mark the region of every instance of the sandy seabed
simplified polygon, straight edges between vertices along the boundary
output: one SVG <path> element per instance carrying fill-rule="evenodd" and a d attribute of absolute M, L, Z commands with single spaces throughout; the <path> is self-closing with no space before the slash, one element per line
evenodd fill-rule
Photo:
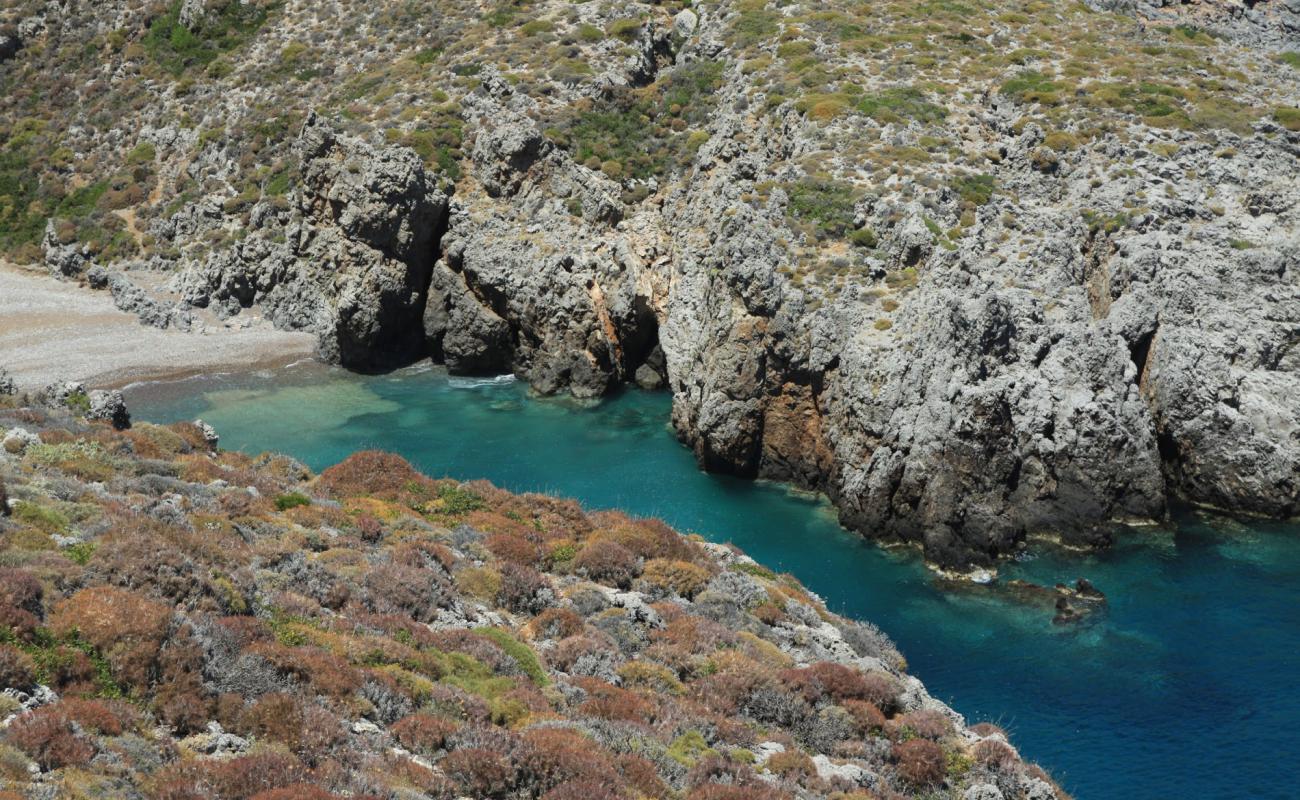
<path fill-rule="evenodd" d="M 202 331 L 161 330 L 141 324 L 137 316 L 117 310 L 108 291 L 95 291 L 71 282 L 59 281 L 46 273 L 0 264 L 0 368 L 5 368 L 21 389 L 34 391 L 56 380 L 77 380 L 91 387 L 116 387 L 136 380 L 187 375 L 225 369 L 282 364 L 311 357 L 315 351 L 315 337 L 309 333 L 276 331 L 266 320 L 249 318 L 229 327 L 213 319 L 205 320 Z"/>

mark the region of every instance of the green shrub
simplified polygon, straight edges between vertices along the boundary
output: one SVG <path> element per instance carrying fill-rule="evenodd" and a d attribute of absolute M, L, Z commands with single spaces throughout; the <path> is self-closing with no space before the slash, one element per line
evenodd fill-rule
<path fill-rule="evenodd" d="M 857 111 L 880 122 L 902 122 L 909 119 L 928 124 L 939 123 L 947 117 L 947 110 L 941 106 L 928 102 L 923 92 L 913 87 L 896 87 L 879 92 L 862 96 L 854 106 Z"/>
<path fill-rule="evenodd" d="M 258 31 L 268 18 L 270 11 L 269 4 L 254 2 L 229 2 L 209 10 L 193 32 L 179 23 L 179 13 L 184 0 L 173 0 L 167 11 L 152 21 L 142 41 L 146 53 L 157 63 L 174 76 L 179 76 L 192 66 L 206 66 L 214 61 L 222 54 L 238 49 Z"/>
<path fill-rule="evenodd" d="M 1001 93 L 1022 103 L 1038 103 L 1044 105 L 1055 105 L 1059 100 L 1058 92 L 1062 89 L 1054 80 L 1035 70 L 1024 70 L 1015 77 L 1003 83 L 1000 89 Z"/>
<path fill-rule="evenodd" d="M 1300 131 L 1300 109 L 1288 107 L 1279 107 L 1274 109 L 1273 115 L 1275 120 L 1284 127 L 1292 131 Z"/>
<path fill-rule="evenodd" d="M 476 629 L 480 633 L 491 639 L 517 663 L 520 668 L 530 679 L 533 683 L 539 686 L 546 686 L 550 682 L 546 671 L 531 648 L 514 637 L 505 629 L 485 627 Z"/>
<path fill-rule="evenodd" d="M 833 236 L 843 235 L 853 227 L 854 215 L 855 189 L 851 184 L 830 180 L 806 179 L 799 182 L 784 184 L 789 200 L 787 211 L 788 215 L 799 221 L 814 224 L 820 231 Z"/>
<path fill-rule="evenodd" d="M 276 508 L 280 511 L 286 511 L 294 508 L 311 505 L 311 499 L 305 495 L 297 492 L 290 492 L 276 497 L 275 502 Z"/>
<path fill-rule="evenodd" d="M 637 19 L 619 19 L 611 23 L 607 30 L 610 35 L 623 41 L 630 43 L 635 41 L 640 32 L 643 25 L 642 21 Z"/>
<path fill-rule="evenodd" d="M 996 184 L 994 177 L 986 174 L 959 177 L 952 182 L 952 188 L 961 198 L 963 202 L 976 206 L 982 206 L 990 201 L 995 190 Z"/>

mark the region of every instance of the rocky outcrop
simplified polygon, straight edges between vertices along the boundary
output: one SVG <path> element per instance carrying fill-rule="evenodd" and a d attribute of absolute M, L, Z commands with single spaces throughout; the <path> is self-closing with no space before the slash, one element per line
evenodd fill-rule
<path fill-rule="evenodd" d="M 785 273 L 788 199 L 779 189 L 759 208 L 742 201 L 775 162 L 796 157 L 809 140 L 795 114 L 740 148 L 752 117 L 720 113 L 687 181 L 664 197 L 658 215 L 578 220 L 560 202 L 575 195 L 585 208 L 602 180 L 555 151 L 521 115 L 481 112 L 473 166 L 483 192 L 459 194 L 426 323 L 435 354 L 455 369 L 514 369 L 541 391 L 595 395 L 632 378 L 658 341 L 674 398 L 673 425 L 706 469 L 785 479 L 829 492 L 847 525 L 870 535 L 918 542 L 930 560 L 945 566 L 989 565 L 1041 534 L 1088 547 L 1108 543 L 1122 524 L 1160 521 L 1172 496 L 1272 517 L 1300 514 L 1300 418 L 1290 398 L 1300 392 L 1294 345 L 1300 336 L 1295 258 L 1293 190 L 1282 177 L 1296 169 L 1294 145 L 1231 137 L 1244 151 L 1229 159 L 1213 144 L 1189 142 L 1173 165 L 1141 148 L 1116 141 L 1051 162 L 1052 179 L 1044 179 L 1040 130 L 1006 131 L 997 183 L 1018 192 L 1016 228 L 1045 232 L 1027 260 L 1005 244 L 1012 204 L 998 197 L 980 210 L 974 233 L 941 248 L 921 206 L 861 202 L 856 213 L 883 232 L 879 267 L 916 276 L 900 309 L 880 325 L 879 279 L 854 282 L 830 299 L 794 286 Z M 1204 183 L 1154 200 L 1142 216 L 1116 227 L 1092 222 L 1092 203 L 1120 207 L 1124 184 L 1102 190 L 1070 177 L 1089 173 L 1097 158 L 1131 160 L 1138 173 L 1128 186 L 1148 185 L 1164 172 L 1198 173 Z M 1247 209 L 1268 239 L 1244 248 L 1204 200 L 1206 185 Z M 482 104 L 511 103 L 485 93 Z"/>
<path fill-rule="evenodd" d="M 258 302 L 279 329 L 316 331 L 323 358 L 355 368 L 372 368 L 408 362 L 425 352 L 422 318 L 436 244 L 445 222 L 449 201 L 414 153 L 398 146 L 379 149 L 337 134 L 324 119 L 313 115 L 305 122 L 297 142 L 303 180 L 288 211 L 262 210 L 261 224 L 285 231 L 285 243 L 254 236 L 211 256 L 205 263 L 182 276 L 180 283 L 187 303 L 203 308 L 215 304 L 222 315 L 234 314 Z"/>
<path fill-rule="evenodd" d="M 1182 24 L 1204 29 L 1244 44 L 1256 46 L 1282 46 L 1295 43 L 1300 33 L 1300 3 L 1295 0 L 1087 0 L 1089 6 L 1099 10 L 1130 14 L 1150 24 Z"/>
<path fill-rule="evenodd" d="M 580 397 L 596 397 L 631 379 L 655 347 L 658 318 L 654 307 L 665 299 L 663 280 L 655 280 L 646 262 L 662 232 L 652 219 L 623 220 L 617 185 L 579 164 L 544 138 L 534 122 L 521 111 L 531 102 L 489 75 L 485 91 L 468 106 L 467 117 L 477 130 L 471 157 L 476 185 L 458 193 L 442 245 L 442 257 L 435 265 L 424 322 L 431 354 L 457 372 L 517 371 L 544 393 L 567 390 Z M 609 236 L 612 226 L 627 234 Z"/>
<path fill-rule="evenodd" d="M 922 547 L 928 559 L 949 569 L 988 568 L 1041 535 L 1083 546 L 1104 545 L 1128 524 L 1159 522 L 1174 498 L 1280 518 L 1300 514 L 1300 291 L 1297 287 L 1300 128 L 1292 0 L 1119 3 L 1051 3 L 1050 47 L 1037 15 L 927 7 L 928 33 L 905 8 L 722 3 L 702 9 L 538 2 L 530 25 L 451 7 L 438 33 L 389 24 L 384 5 L 352 9 L 378 41 L 339 35 L 332 15 L 311 4 L 279 5 L 259 29 L 231 30 L 211 71 L 200 74 L 178 56 L 159 63 L 184 75 L 164 91 L 112 98 L 140 128 L 99 135 L 74 88 L 100 76 L 60 82 L 57 107 L 73 124 L 11 140 L 44 178 L 73 168 L 40 160 L 71 151 L 88 173 L 49 188 L 71 218 L 45 228 L 43 258 L 54 273 L 86 276 L 151 323 L 183 326 L 189 308 L 209 308 L 225 319 L 253 305 L 279 328 L 316 332 L 324 358 L 358 369 L 380 369 L 430 356 L 456 373 L 514 372 L 540 392 L 595 398 L 632 383 L 673 393 L 672 425 L 705 469 L 790 481 L 828 493 L 851 528 Z M 11 68 L 27 78 L 53 73 L 55 53 L 86 52 L 85 30 L 143 30 L 151 22 L 130 9 L 111 19 L 86 5 L 93 24 L 51 26 L 46 47 L 25 49 Z M 109 254 L 132 248 L 151 251 L 119 260 L 180 272 L 168 284 L 183 303 L 153 299 L 110 269 Z M 178 4 L 180 29 L 226 25 L 209 2 Z M 16 126 L 35 102 L 19 80 L 6 117 Z M 157 181 L 158 197 L 131 207 L 125 183 Z M 124 77 L 138 69 L 123 49 L 101 55 Z M 969 24 L 971 33 L 939 40 L 932 30 Z M 946 56 L 918 62 L 915 53 L 942 49 Z"/>

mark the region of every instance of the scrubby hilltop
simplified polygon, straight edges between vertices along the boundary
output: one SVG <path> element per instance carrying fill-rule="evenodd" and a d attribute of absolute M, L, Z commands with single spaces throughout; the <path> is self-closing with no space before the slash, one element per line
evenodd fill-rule
<path fill-rule="evenodd" d="M 431 356 L 458 372 L 516 371 L 540 390 L 598 397 L 628 380 L 672 390 L 676 430 L 706 468 L 787 479 L 826 491 L 857 530 L 922 543 L 929 559 L 951 567 L 990 563 L 1043 533 L 1080 545 L 1108 542 L 1119 524 L 1163 519 L 1171 497 L 1280 518 L 1300 513 L 1300 289 L 1297 284 L 1300 123 L 1296 12 L 1289 2 L 1083 3 L 1062 0 L 778 3 L 759 0 L 656 4 L 591 2 L 178 2 L 20 3 L 12 9 L 0 75 L 7 135 L 0 150 L 0 248 L 106 289 L 153 324 L 193 327 L 197 308 L 226 317 L 256 305 L 280 327 L 316 331 L 324 356 L 363 369 Z"/>
<path fill-rule="evenodd" d="M 585 511 L 570 501 L 421 476 L 398 456 L 361 452 L 316 476 L 288 457 L 218 452 L 213 429 L 198 423 L 117 430 L 9 396 L 0 400 L 0 797 L 308 800 L 339 798 L 545 798 L 549 800 L 750 800 L 939 797 L 977 800 L 1065 798 L 1040 769 L 1022 762 L 999 728 L 970 726 L 906 673 L 902 656 L 874 626 L 838 617 L 790 576 L 778 576 L 732 549 L 679 535 L 658 521 Z"/>

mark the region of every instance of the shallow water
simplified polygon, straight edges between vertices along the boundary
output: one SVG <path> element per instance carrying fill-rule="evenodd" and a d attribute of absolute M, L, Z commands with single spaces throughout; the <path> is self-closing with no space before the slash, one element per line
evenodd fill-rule
<path fill-rule="evenodd" d="M 984 592 L 941 592 L 911 551 L 886 551 L 842 530 L 826 502 L 785 487 L 702 474 L 669 429 L 667 395 L 630 392 L 592 407 L 559 399 L 537 400 L 515 381 L 449 378 L 442 370 L 416 368 L 385 376 L 358 376 L 311 363 L 283 370 L 140 385 L 127 390 L 135 418 L 163 422 L 200 417 L 218 427 L 225 448 L 284 451 L 319 470 L 362 448 L 398 451 L 430 475 L 488 479 L 505 488 L 576 497 L 592 508 L 612 507 L 663 518 L 680 529 L 736 544 L 767 566 L 794 573 L 837 611 L 876 622 L 893 637 L 926 687 L 974 721 L 990 719 L 1008 729 L 1025 756 L 1039 762 L 1080 800 L 1120 798 L 1297 798 L 1291 767 L 1300 743 L 1300 525 L 1240 523 L 1185 512 L 1170 530 L 1135 532 L 1114 549 L 1091 557 L 1043 551 L 1001 573 L 1048 584 L 1086 575 L 1110 597 L 1107 613 L 1077 627 L 1053 626 L 1047 611 L 1001 601 Z"/>

